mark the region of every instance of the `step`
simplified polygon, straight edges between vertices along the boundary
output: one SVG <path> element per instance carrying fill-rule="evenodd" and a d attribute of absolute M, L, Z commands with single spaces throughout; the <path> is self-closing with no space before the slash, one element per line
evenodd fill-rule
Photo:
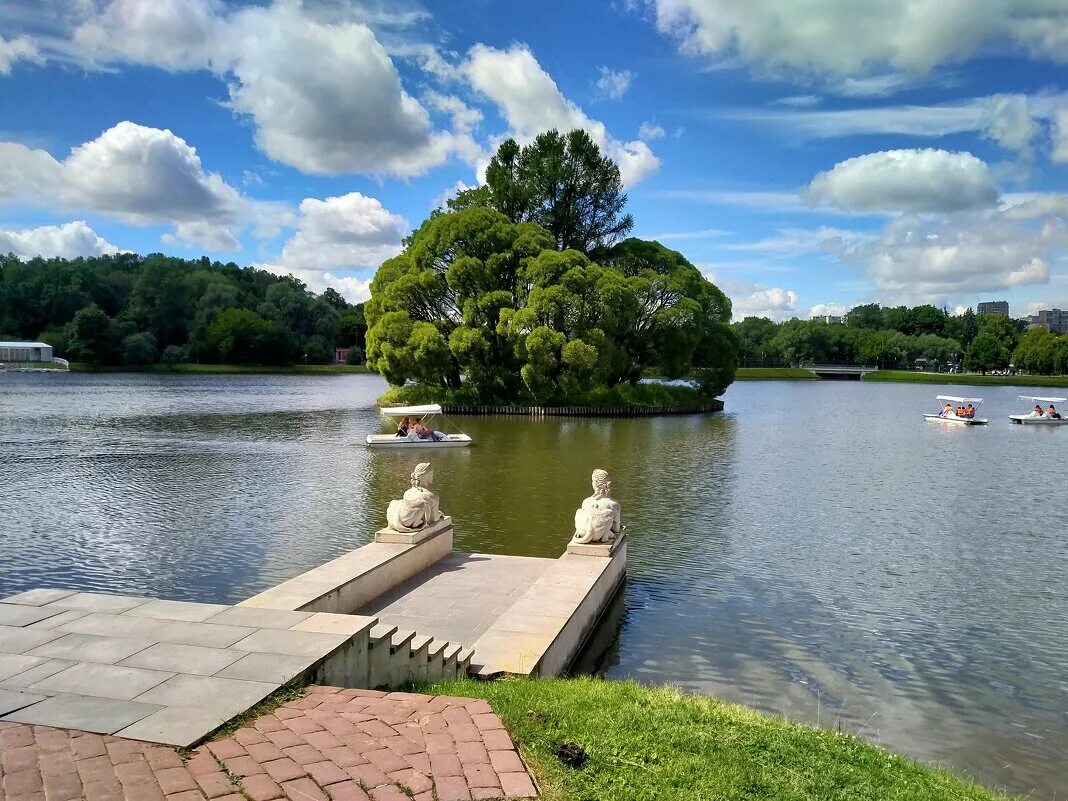
<path fill-rule="evenodd" d="M 398 627 L 380 623 L 372 627 L 370 631 L 370 646 L 368 680 L 367 684 L 368 688 L 375 688 L 388 685 L 390 681 L 390 674 L 392 637 L 397 631 Z"/>
<path fill-rule="evenodd" d="M 433 641 L 432 637 L 421 635 L 416 635 L 411 642 L 411 657 L 409 669 L 409 673 L 411 680 L 418 681 L 426 681 L 428 673 L 428 654 L 430 646 Z"/>
<path fill-rule="evenodd" d="M 443 678 L 444 652 L 449 644 L 447 641 L 439 640 L 433 640 L 428 648 L 427 671 L 427 677 L 428 681 L 436 681 Z"/>
<path fill-rule="evenodd" d="M 457 677 L 458 668 L 457 657 L 463 647 L 459 644 L 454 644 L 450 643 L 443 653 L 443 678 L 449 679 Z"/>
<path fill-rule="evenodd" d="M 457 658 L 458 666 L 458 677 L 465 678 L 469 675 L 470 668 L 474 653 L 473 649 L 465 648 L 459 654 Z"/>
<path fill-rule="evenodd" d="M 398 687 L 410 680 L 411 646 L 411 641 L 416 635 L 415 630 L 398 630 L 391 639 L 389 677 L 388 684 L 392 687 Z"/>

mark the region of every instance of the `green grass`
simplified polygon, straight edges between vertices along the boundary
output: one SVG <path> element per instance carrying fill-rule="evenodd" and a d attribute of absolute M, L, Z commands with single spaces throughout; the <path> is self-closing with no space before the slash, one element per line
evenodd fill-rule
<path fill-rule="evenodd" d="M 213 734 L 210 739 L 217 740 L 228 737 L 238 730 L 250 724 L 260 717 L 272 712 L 286 702 L 300 699 L 306 694 L 307 686 L 307 681 L 299 681 L 281 687 L 262 700 L 257 704 L 231 720 Z"/>
<path fill-rule="evenodd" d="M 819 380 L 818 376 L 809 370 L 798 368 L 738 368 L 735 378 L 736 381 L 777 380 Z"/>
<path fill-rule="evenodd" d="M 70 367 L 71 371 L 84 372 L 137 372 L 175 374 L 329 374 L 367 373 L 371 371 L 364 365 L 275 365 L 205 364 L 192 364 L 166 365 L 162 364 L 142 365 L 101 365 L 71 362 Z"/>
<path fill-rule="evenodd" d="M 504 720 L 536 778 L 546 801 L 847 801 L 993 801 L 1008 798 L 940 770 L 923 766 L 874 746 L 857 737 L 802 725 L 706 697 L 685 696 L 673 688 L 647 688 L 634 683 L 583 679 L 522 679 L 481 682 L 469 680 L 439 682 L 428 689 L 432 693 L 486 698 Z M 582 769 L 567 768 L 553 753 L 555 743 L 576 742 L 590 755 Z"/>
<path fill-rule="evenodd" d="M 901 370 L 881 370 L 866 375 L 863 381 L 974 385 L 1049 387 L 1068 387 L 1068 376 L 1042 376 L 1030 375 L 1000 376 L 969 373 L 958 374 L 942 373 L 925 373 Z"/>

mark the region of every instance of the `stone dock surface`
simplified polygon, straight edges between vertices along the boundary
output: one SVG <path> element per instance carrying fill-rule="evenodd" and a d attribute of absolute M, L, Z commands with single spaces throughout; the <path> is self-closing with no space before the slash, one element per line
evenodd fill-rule
<path fill-rule="evenodd" d="M 320 667 L 330 668 L 321 675 L 341 675 L 350 667 L 358 674 L 369 630 L 375 620 L 361 617 L 246 608 L 60 590 L 32 590 L 0 601 L 0 715 L 5 721 L 82 730 L 178 746 L 195 744 L 287 683 L 314 675 Z"/>
<path fill-rule="evenodd" d="M 524 798 L 536 796 L 535 786 L 500 719 L 484 700 L 394 692 L 311 686 L 304 697 L 289 701 L 245 724 L 230 735 L 201 746 L 191 753 L 129 739 L 0 719 L 0 797 L 8 801 L 357 801 L 464 801 L 471 799 Z"/>

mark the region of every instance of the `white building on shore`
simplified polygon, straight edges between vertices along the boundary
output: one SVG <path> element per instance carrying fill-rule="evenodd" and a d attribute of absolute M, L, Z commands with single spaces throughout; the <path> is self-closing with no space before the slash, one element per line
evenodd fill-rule
<path fill-rule="evenodd" d="M 52 346 L 41 342 L 19 341 L 0 341 L 0 364 L 14 363 L 19 364 L 49 362 L 54 362 Z"/>

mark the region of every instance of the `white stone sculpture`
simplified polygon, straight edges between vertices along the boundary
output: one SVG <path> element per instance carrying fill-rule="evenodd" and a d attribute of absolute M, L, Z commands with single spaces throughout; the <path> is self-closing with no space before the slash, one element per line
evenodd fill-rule
<path fill-rule="evenodd" d="M 390 501 L 386 514 L 389 529 L 396 532 L 405 533 L 417 532 L 441 520 L 443 516 L 439 508 L 439 496 L 430 490 L 433 479 L 433 471 L 430 463 L 419 463 L 411 474 L 411 486 L 400 499 Z"/>
<path fill-rule="evenodd" d="M 571 542 L 577 545 L 600 543 L 611 543 L 623 530 L 620 515 L 620 504 L 610 497 L 611 483 L 608 473 L 601 469 L 595 469 L 592 475 L 593 495 L 585 499 L 575 514 L 575 533 Z"/>

